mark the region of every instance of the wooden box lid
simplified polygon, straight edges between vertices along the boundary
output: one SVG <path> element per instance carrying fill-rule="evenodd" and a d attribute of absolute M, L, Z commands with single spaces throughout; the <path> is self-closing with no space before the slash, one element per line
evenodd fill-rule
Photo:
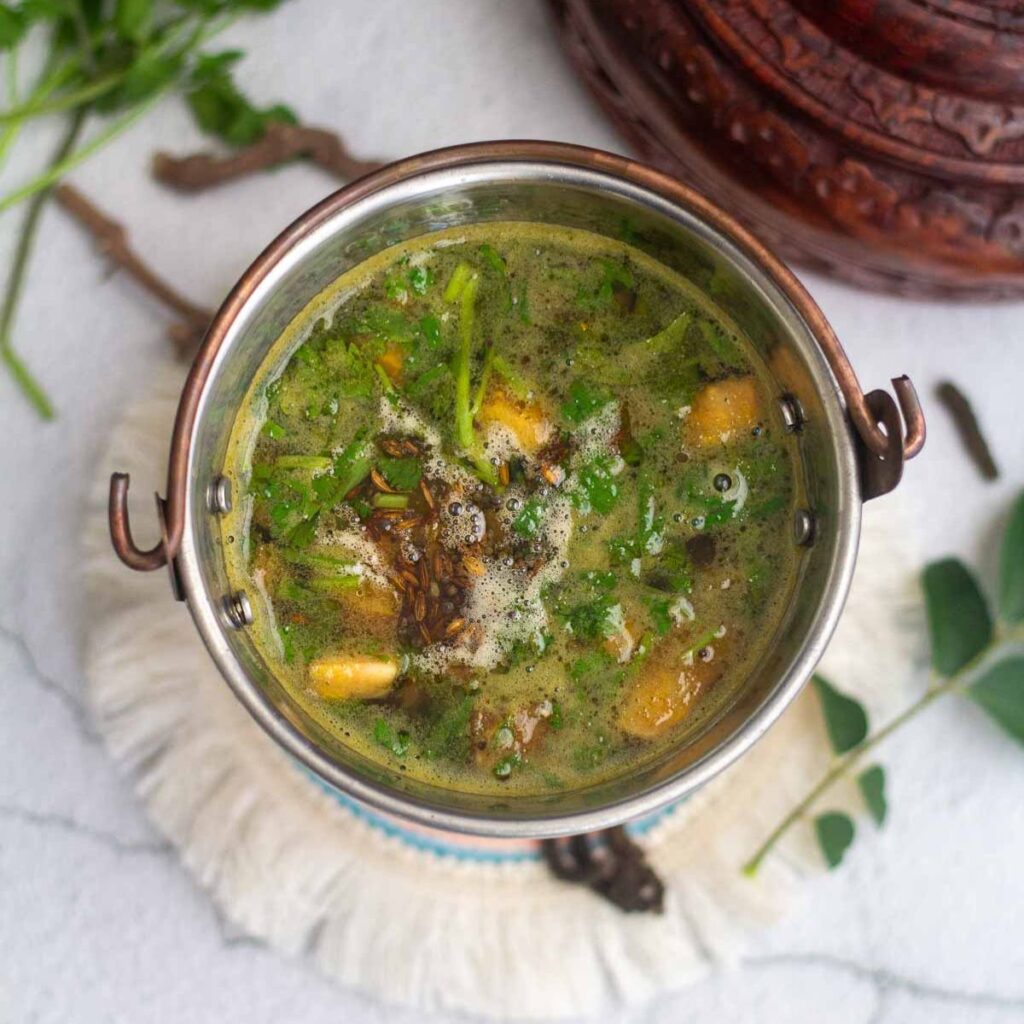
<path fill-rule="evenodd" d="M 860 285 L 908 294 L 968 298 L 1024 297 L 1024 4 L 1015 0 L 631 0 L 551 0 L 565 48 L 606 112 L 644 159 L 696 185 L 754 229 L 787 259 Z"/>

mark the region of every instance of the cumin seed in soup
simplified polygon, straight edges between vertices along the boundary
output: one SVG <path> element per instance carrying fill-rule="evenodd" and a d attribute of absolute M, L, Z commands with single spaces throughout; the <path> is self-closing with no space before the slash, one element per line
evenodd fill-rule
<path fill-rule="evenodd" d="M 235 424 L 230 462 L 243 498 L 224 523 L 232 575 L 253 599 L 255 641 L 264 660 L 297 701 L 338 738 L 388 769 L 473 793 L 535 794 L 589 785 L 632 770 L 683 741 L 740 692 L 782 623 L 797 572 L 790 523 L 801 480 L 796 450 L 777 417 L 770 378 L 749 343 L 685 280 L 631 246 L 582 231 L 533 224 L 493 223 L 429 235 L 387 250 L 344 275 L 298 318 L 268 358 Z"/>

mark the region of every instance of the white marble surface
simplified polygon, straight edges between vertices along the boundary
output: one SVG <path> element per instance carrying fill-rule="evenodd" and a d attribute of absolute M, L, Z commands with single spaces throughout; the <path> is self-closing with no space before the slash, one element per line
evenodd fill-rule
<path fill-rule="evenodd" d="M 89 243 L 58 212 L 48 211 L 17 328 L 17 342 L 56 399 L 60 419 L 44 426 L 0 378 L 0 1022 L 219 1022 L 238 1019 L 253 1024 L 414 1021 L 415 1015 L 374 1004 L 230 934 L 141 812 L 92 734 L 82 709 L 81 612 L 75 562 L 84 502 L 105 436 L 124 398 L 164 350 L 164 318 L 123 279 L 106 279 Z M 859 841 L 840 872 L 817 879 L 805 907 L 759 937 L 744 962 L 681 994 L 668 994 L 631 1020 L 864 1024 L 997 1024 L 1024 1019 L 1024 755 L 970 707 L 950 701 L 937 707 L 887 747 L 893 816 L 884 832 Z M 241 78 L 260 100 L 286 99 L 310 121 L 340 128 L 360 154 L 394 157 L 462 140 L 538 136 L 619 148 L 561 58 L 540 4 L 529 0 L 292 0 L 274 17 L 237 26 L 229 41 L 251 48 Z M 981 485 L 955 444 L 948 421 L 933 408 L 929 448 L 902 485 L 916 546 L 929 557 L 956 550 L 992 569 L 993 536 L 1024 476 L 1024 417 L 1021 412 L 1024 306 L 951 307 L 870 297 L 809 277 L 808 284 L 843 338 L 865 383 L 878 387 L 896 372 L 909 372 L 926 397 L 941 376 L 955 376 L 977 400 L 1005 473 L 1000 483 Z M 196 199 L 177 198 L 157 188 L 145 174 L 155 147 L 193 148 L 199 141 L 177 100 L 169 100 L 128 136 L 75 174 L 75 181 L 130 225 L 137 246 L 196 299 L 214 305 L 265 241 L 332 186 L 317 171 L 299 166 Z M 32 130 L 3 174 L 1 192 L 23 179 L 51 143 L 46 133 Z M 17 216 L 0 219 L 1 266 L 9 261 Z"/>

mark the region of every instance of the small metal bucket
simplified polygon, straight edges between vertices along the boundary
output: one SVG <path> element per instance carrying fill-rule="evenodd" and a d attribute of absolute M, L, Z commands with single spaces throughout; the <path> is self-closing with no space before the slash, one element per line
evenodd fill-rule
<path fill-rule="evenodd" d="M 510 141 L 454 147 L 397 162 L 328 197 L 285 230 L 248 269 L 218 312 L 184 386 L 172 440 L 166 498 L 156 498 L 163 539 L 154 549 L 139 550 L 128 527 L 127 476 L 115 473 L 110 485 L 110 527 L 115 550 L 127 565 L 141 571 L 169 565 L 175 594 L 187 601 L 199 631 L 230 687 L 261 726 L 302 764 L 339 790 L 380 809 L 435 827 L 485 835 L 536 838 L 607 828 L 647 814 L 695 790 L 743 753 L 769 728 L 807 681 L 837 623 L 854 571 L 862 502 L 892 489 L 924 441 L 924 420 L 909 379 L 893 380 L 896 400 L 885 390 L 864 394 L 826 318 L 789 271 L 731 217 L 679 182 L 636 162 L 591 149 L 551 143 Z M 540 796 L 505 798 L 467 794 L 417 781 L 367 760 L 314 722 L 273 677 L 247 633 L 247 598 L 230 592 L 217 515 L 229 499 L 221 476 L 229 433 L 247 387 L 273 343 L 306 304 L 343 272 L 390 245 L 431 231 L 496 220 L 535 221 L 581 228 L 618 238 L 628 223 L 630 241 L 698 285 L 747 333 L 776 376 L 783 425 L 797 434 L 806 476 L 807 507 L 797 512 L 793 542 L 805 547 L 795 598 L 775 642 L 738 697 L 702 728 L 656 761 L 590 787 Z"/>

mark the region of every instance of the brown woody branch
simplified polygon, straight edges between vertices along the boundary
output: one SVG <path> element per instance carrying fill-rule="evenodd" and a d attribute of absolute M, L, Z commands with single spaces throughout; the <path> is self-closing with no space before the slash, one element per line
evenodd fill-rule
<path fill-rule="evenodd" d="M 191 192 L 217 186 L 298 158 L 308 159 L 335 177 L 346 180 L 358 177 L 382 166 L 380 161 L 365 161 L 354 158 L 337 135 L 327 130 L 282 122 L 271 122 L 260 140 L 224 158 L 206 152 L 178 158 L 161 151 L 154 155 L 153 174 L 162 183 L 177 190 Z"/>
<path fill-rule="evenodd" d="M 146 291 L 180 318 L 167 331 L 180 357 L 191 357 L 201 341 L 213 317 L 213 312 L 193 303 L 182 295 L 148 266 L 130 246 L 125 229 L 97 207 L 83 194 L 65 182 L 56 188 L 54 195 L 59 205 L 92 235 L 102 253 L 114 267 L 122 269 Z"/>
<path fill-rule="evenodd" d="M 959 437 L 972 462 L 985 480 L 996 480 L 999 476 L 999 471 L 986 438 L 977 419 L 972 406 L 965 394 L 952 381 L 945 381 L 940 383 L 936 389 L 936 396 L 951 415 Z"/>

